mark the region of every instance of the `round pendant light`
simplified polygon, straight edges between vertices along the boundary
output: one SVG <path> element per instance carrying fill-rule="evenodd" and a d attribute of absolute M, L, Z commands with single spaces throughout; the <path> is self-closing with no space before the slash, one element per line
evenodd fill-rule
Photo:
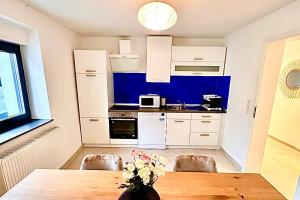
<path fill-rule="evenodd" d="M 168 4 L 156 1 L 157 2 L 151 2 L 146 4 L 140 8 L 137 17 L 138 17 L 138 21 L 145 27 L 152 30 L 165 30 L 170 28 L 175 25 L 175 24 L 177 20 L 177 14 L 174 8 L 169 5 Z"/>

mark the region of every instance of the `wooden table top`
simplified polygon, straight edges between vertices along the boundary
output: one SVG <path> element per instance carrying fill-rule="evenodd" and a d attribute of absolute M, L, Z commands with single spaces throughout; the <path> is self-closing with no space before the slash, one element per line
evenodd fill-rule
<path fill-rule="evenodd" d="M 118 189 L 118 187 L 123 181 L 121 177 L 121 172 L 90 170 L 83 171 L 77 170 L 52 170 L 43 169 L 36 170 L 4 195 L 0 199 L 3 200 L 90 200 L 116 200 L 125 189 Z M 286 199 L 259 174 L 246 174 L 238 173 L 234 174 L 230 173 L 198 173 L 182 172 L 176 173 L 170 172 L 158 180 L 154 187 L 158 192 L 162 200 L 233 200 L 237 199 L 256 200 L 281 200 Z"/>

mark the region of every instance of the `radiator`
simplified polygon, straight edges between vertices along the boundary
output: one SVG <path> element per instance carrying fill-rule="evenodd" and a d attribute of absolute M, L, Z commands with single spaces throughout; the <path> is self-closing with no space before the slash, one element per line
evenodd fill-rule
<path fill-rule="evenodd" d="M 15 185 L 25 177 L 36 169 L 47 168 L 59 168 L 61 164 L 59 159 L 57 157 L 59 154 L 59 132 L 57 127 L 56 127 L 42 133 L 11 149 L 5 152 L 0 155 L 0 165 L 5 185 L 7 191 Z"/>

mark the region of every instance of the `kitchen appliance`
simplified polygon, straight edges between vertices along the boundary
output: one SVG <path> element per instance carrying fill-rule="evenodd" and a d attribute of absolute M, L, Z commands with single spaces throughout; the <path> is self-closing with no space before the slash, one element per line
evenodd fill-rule
<path fill-rule="evenodd" d="M 138 129 L 139 135 L 138 144 L 139 148 L 146 148 L 161 149 L 165 149 L 166 147 L 166 113 L 161 113 L 143 112 L 139 112 L 138 115 Z"/>
<path fill-rule="evenodd" d="M 139 100 L 139 106 L 142 108 L 159 108 L 160 106 L 160 96 L 156 94 L 148 94 L 146 95 L 140 95 Z"/>
<path fill-rule="evenodd" d="M 222 97 L 214 94 L 209 94 L 211 95 L 203 95 L 203 99 L 204 103 L 203 102 L 202 107 L 210 111 L 215 111 L 222 110 L 221 104 L 222 102 Z"/>
<path fill-rule="evenodd" d="M 138 113 L 136 112 L 131 112 L 125 111 L 119 112 L 115 111 L 117 112 L 109 112 L 109 125 L 110 135 L 110 139 L 137 139 L 138 137 L 137 121 Z"/>

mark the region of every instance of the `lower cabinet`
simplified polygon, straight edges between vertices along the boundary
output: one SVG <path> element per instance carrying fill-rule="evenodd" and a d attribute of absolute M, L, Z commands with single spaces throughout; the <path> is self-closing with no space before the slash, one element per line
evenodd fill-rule
<path fill-rule="evenodd" d="M 167 135 L 166 144 L 169 145 L 189 145 L 190 129 L 190 120 L 178 119 L 168 119 L 167 122 Z"/>
<path fill-rule="evenodd" d="M 210 113 L 167 113 L 167 131 L 166 144 L 170 146 L 198 146 L 218 148 L 219 144 L 220 128 L 222 124 L 222 114 Z"/>
<path fill-rule="evenodd" d="M 81 118 L 81 124 L 82 140 L 83 144 L 102 144 L 104 145 L 109 144 L 109 127 L 108 118 Z"/>

